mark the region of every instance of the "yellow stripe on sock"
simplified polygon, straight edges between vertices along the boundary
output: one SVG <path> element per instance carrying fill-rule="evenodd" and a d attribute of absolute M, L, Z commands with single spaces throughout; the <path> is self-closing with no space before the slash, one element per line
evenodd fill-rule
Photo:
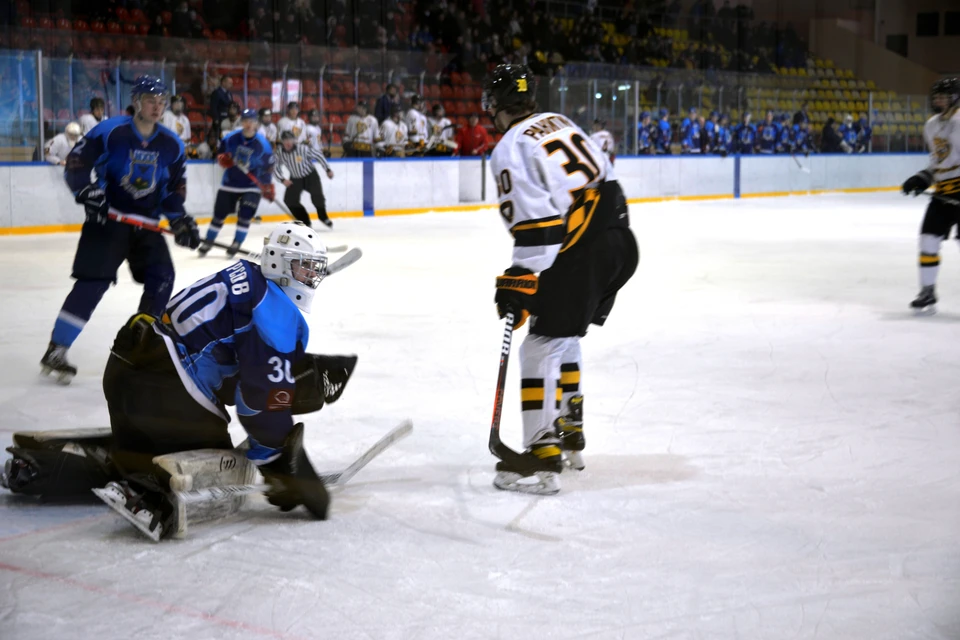
<path fill-rule="evenodd" d="M 521 402 L 535 401 L 543 402 L 545 393 L 543 387 L 532 387 L 530 388 L 521 388 Z"/>
<path fill-rule="evenodd" d="M 930 256 L 920 255 L 920 264 L 924 265 L 927 264 L 936 265 L 934 264 L 939 264 L 940 260 L 939 256 Z"/>
<path fill-rule="evenodd" d="M 580 371 L 578 370 L 576 371 L 571 371 L 561 372 L 561 380 L 560 378 L 561 385 L 571 385 L 580 383 Z"/>

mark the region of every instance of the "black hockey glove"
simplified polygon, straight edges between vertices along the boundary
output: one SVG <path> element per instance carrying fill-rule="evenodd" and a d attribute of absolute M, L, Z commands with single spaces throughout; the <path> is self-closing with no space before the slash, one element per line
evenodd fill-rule
<path fill-rule="evenodd" d="M 108 205 L 106 198 L 105 191 L 96 184 L 90 184 L 81 189 L 75 197 L 75 201 L 84 206 L 86 219 L 88 221 L 103 225 L 108 221 Z"/>
<path fill-rule="evenodd" d="M 497 277 L 495 300 L 498 314 L 501 319 L 511 312 L 514 316 L 514 329 L 518 329 L 523 325 L 530 314 L 533 300 L 538 288 L 538 277 L 527 269 L 519 267 L 511 267 L 505 271 L 504 275 Z"/>
<path fill-rule="evenodd" d="M 259 470 L 271 488 L 265 493 L 268 502 L 286 512 L 302 505 L 317 519 L 326 520 L 330 499 L 326 487 L 316 473 L 304 451 L 302 443 L 304 427 L 303 423 L 297 423 L 292 431 L 286 438 L 281 455 L 278 459 L 265 465 L 259 466 Z"/>
<path fill-rule="evenodd" d="M 909 178 L 903 183 L 902 188 L 904 195 L 912 195 L 917 196 L 924 192 L 933 182 L 933 176 L 928 170 L 923 170 Z"/>
<path fill-rule="evenodd" d="M 170 227 L 174 231 L 176 244 L 192 249 L 196 249 L 200 244 L 200 238 L 198 228 L 194 219 L 187 214 L 183 214 L 170 222 Z"/>
<path fill-rule="evenodd" d="M 341 396 L 357 362 L 357 356 L 330 356 L 306 353 L 304 357 L 295 363 L 292 371 L 296 384 L 291 412 L 297 415 L 318 411 L 326 404 L 333 403 Z"/>

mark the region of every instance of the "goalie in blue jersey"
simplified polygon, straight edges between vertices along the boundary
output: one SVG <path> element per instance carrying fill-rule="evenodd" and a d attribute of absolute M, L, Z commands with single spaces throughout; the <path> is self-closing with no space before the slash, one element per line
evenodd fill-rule
<path fill-rule="evenodd" d="M 52 497 L 82 494 L 99 485 L 98 495 L 154 540 L 185 529 L 186 517 L 172 491 L 251 483 L 255 467 L 269 483 L 268 501 L 286 511 L 302 505 L 317 519 L 326 519 L 329 500 L 327 491 L 303 450 L 303 424 L 295 424 L 294 415 L 315 411 L 339 398 L 355 366 L 356 356 L 322 356 L 306 353 L 309 331 L 303 313 L 310 310 L 315 291 L 327 270 L 327 251 L 315 231 L 295 221 L 278 225 L 267 239 L 258 265 L 244 259 L 185 288 L 171 299 L 161 318 L 138 313 L 119 330 L 102 380 L 110 415 L 111 429 L 16 434 L 2 483 L 15 492 Z M 249 437 L 239 449 L 232 449 L 227 406 L 233 406 Z M 212 516 L 225 516 L 223 507 Z"/>
<path fill-rule="evenodd" d="M 99 123 L 73 147 L 66 160 L 65 179 L 77 202 L 84 206 L 86 218 L 82 228 L 72 270 L 75 282 L 58 315 L 47 350 L 41 361 L 42 372 L 56 374 L 60 383 L 69 383 L 78 370 L 67 359 L 67 351 L 77 338 L 107 289 L 117 281 L 117 270 L 127 260 L 133 278 L 145 287 L 138 307 L 141 312 L 159 316 L 172 293 L 174 270 L 166 242 L 159 234 L 134 228 L 110 219 L 111 212 L 156 224 L 161 215 L 167 218 L 179 244 L 196 249 L 200 242 L 196 222 L 185 212 L 186 180 L 184 145 L 175 133 L 159 124 L 166 105 L 167 88 L 159 79 L 141 75 L 131 91 L 135 115 L 110 118 Z"/>

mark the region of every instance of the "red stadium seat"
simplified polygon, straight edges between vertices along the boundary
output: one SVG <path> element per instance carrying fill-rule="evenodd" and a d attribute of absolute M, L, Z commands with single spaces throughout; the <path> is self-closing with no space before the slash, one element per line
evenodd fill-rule
<path fill-rule="evenodd" d="M 127 22 L 123 26 L 124 32 L 128 35 L 138 35 L 138 25 L 133 23 Z"/>
<path fill-rule="evenodd" d="M 260 108 L 272 108 L 272 101 L 271 97 L 267 96 L 260 99 Z"/>
<path fill-rule="evenodd" d="M 164 25 L 169 25 L 172 21 L 172 11 L 162 11 L 161 14 L 162 21 Z"/>
<path fill-rule="evenodd" d="M 329 116 L 329 122 L 333 127 L 337 127 L 343 123 L 343 121 L 340 115 L 336 113 L 331 113 Z"/>
<path fill-rule="evenodd" d="M 351 112 L 355 109 L 356 101 L 352 97 L 348 97 L 343 99 L 343 112 Z"/>
<path fill-rule="evenodd" d="M 29 0 L 18 0 L 16 4 L 17 14 L 22 16 L 26 16 L 30 15 L 31 9 Z"/>
<path fill-rule="evenodd" d="M 69 30 L 72 28 L 72 24 L 70 20 L 63 18 L 61 18 L 56 21 L 56 28 L 62 30 Z"/>
<path fill-rule="evenodd" d="M 115 16 L 119 22 L 127 22 L 131 19 L 129 13 L 126 8 L 122 7 L 118 7 L 115 11 Z"/>
<path fill-rule="evenodd" d="M 51 108 L 43 108 L 43 117 L 45 121 L 50 122 L 54 120 L 54 114 Z"/>
<path fill-rule="evenodd" d="M 137 23 L 147 23 L 149 22 L 146 15 L 141 9 L 134 9 L 130 11 L 130 20 Z"/>
<path fill-rule="evenodd" d="M 303 90 L 306 95 L 313 95 L 315 96 L 319 94 L 319 86 L 317 81 L 313 80 L 305 80 L 303 84 Z"/>
<path fill-rule="evenodd" d="M 458 72 L 455 71 L 450 74 L 450 80 L 453 85 L 458 85 L 462 84 L 462 75 Z"/>
<path fill-rule="evenodd" d="M 249 96 L 246 103 L 246 108 L 253 109 L 259 109 L 259 99 L 255 96 Z"/>
<path fill-rule="evenodd" d="M 90 30 L 95 33 L 104 33 L 106 30 L 105 24 L 101 21 L 97 21 L 90 22 Z"/>
<path fill-rule="evenodd" d="M 227 36 L 224 30 L 220 29 L 213 30 L 213 39 L 216 40 L 223 41 L 227 40 Z"/>
<path fill-rule="evenodd" d="M 455 97 L 452 87 L 445 85 L 440 88 L 440 96 L 445 99 L 450 99 Z"/>
<path fill-rule="evenodd" d="M 468 84 L 472 82 L 473 80 L 469 72 L 463 71 L 465 72 L 461 72 L 461 78 L 464 84 Z"/>
<path fill-rule="evenodd" d="M 463 87 L 461 86 L 457 86 L 453 88 L 454 98 L 460 100 L 466 99 L 468 97 Z"/>
<path fill-rule="evenodd" d="M 443 97 L 445 98 L 452 97 L 452 95 L 448 96 L 444 96 L 439 86 L 437 85 L 430 85 L 425 87 L 424 91 L 425 95 L 424 97 L 428 97 L 435 100 Z"/>
<path fill-rule="evenodd" d="M 81 50 L 89 54 L 97 50 L 98 46 L 95 38 L 91 37 L 84 37 L 81 41 L 80 46 Z"/>
<path fill-rule="evenodd" d="M 303 98 L 301 107 L 303 111 L 308 111 L 312 109 L 316 108 L 316 100 L 312 97 L 307 96 Z"/>
<path fill-rule="evenodd" d="M 113 21 L 107 22 L 107 32 L 114 34 L 119 34 L 122 32 L 122 28 L 120 24 Z"/>
<path fill-rule="evenodd" d="M 48 17 L 44 17 L 39 20 L 37 24 L 40 28 L 45 29 L 53 29 L 55 25 L 53 20 Z"/>
<path fill-rule="evenodd" d="M 184 99 L 185 105 L 187 109 L 193 109 L 196 105 L 196 101 L 193 95 L 189 93 L 185 93 L 181 95 Z"/>
<path fill-rule="evenodd" d="M 69 121 L 72 119 L 69 109 L 64 108 L 57 111 L 57 120 L 62 121 Z"/>
<path fill-rule="evenodd" d="M 73 30 L 80 32 L 85 32 L 89 30 L 89 24 L 84 20 L 80 19 L 76 19 L 73 23 Z"/>
<path fill-rule="evenodd" d="M 339 113 L 343 111 L 344 107 L 342 99 L 337 96 L 333 96 L 328 98 L 325 105 L 327 110 L 332 113 Z"/>
<path fill-rule="evenodd" d="M 206 39 L 212 39 L 212 34 L 210 30 L 206 28 L 204 28 L 201 32 L 202 37 Z"/>

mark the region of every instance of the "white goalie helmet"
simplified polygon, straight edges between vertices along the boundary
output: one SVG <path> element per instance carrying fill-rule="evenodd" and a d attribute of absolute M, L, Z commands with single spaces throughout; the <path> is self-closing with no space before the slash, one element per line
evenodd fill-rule
<path fill-rule="evenodd" d="M 265 245 L 261 257 L 261 269 L 264 277 L 276 283 L 301 311 L 310 312 L 313 297 L 316 289 L 326 273 L 328 259 L 326 247 L 314 230 L 299 222 L 289 222 L 278 225 L 264 241 Z"/>

